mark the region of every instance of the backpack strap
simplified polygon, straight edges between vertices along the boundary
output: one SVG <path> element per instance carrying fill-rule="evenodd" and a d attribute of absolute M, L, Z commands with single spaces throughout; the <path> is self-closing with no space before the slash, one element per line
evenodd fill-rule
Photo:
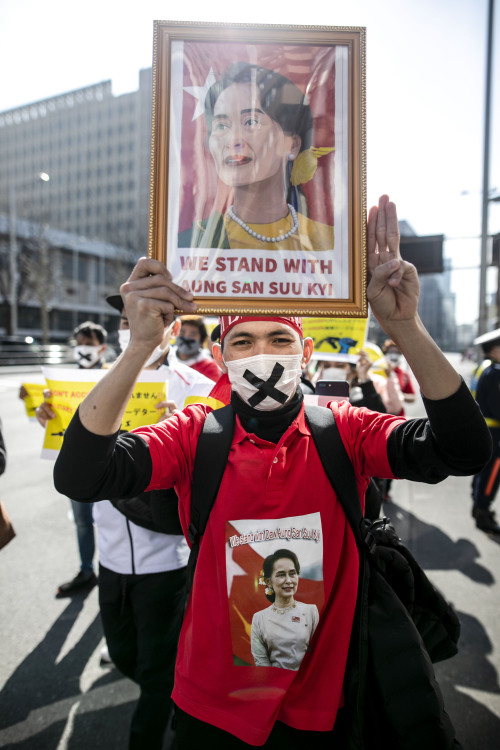
<path fill-rule="evenodd" d="M 201 538 L 204 534 L 209 517 L 219 489 L 226 466 L 234 432 L 235 416 L 231 404 L 208 413 L 198 440 L 193 471 L 193 479 L 191 495 L 191 507 L 190 524 L 188 530 L 188 537 L 191 544 L 187 573 L 186 602 L 191 588 L 198 556 Z"/>
<path fill-rule="evenodd" d="M 363 543 L 363 516 L 353 466 L 342 440 L 332 412 L 329 408 L 317 406 L 305 405 L 305 414 L 311 433 L 325 472 L 336 494 L 354 534 L 357 545 L 361 547 Z"/>
<path fill-rule="evenodd" d="M 197 542 L 204 532 L 224 474 L 233 437 L 235 416 L 231 404 L 210 412 L 205 421 L 198 440 L 193 471 L 193 481 L 191 495 L 191 515 L 188 536 L 192 544 Z"/>

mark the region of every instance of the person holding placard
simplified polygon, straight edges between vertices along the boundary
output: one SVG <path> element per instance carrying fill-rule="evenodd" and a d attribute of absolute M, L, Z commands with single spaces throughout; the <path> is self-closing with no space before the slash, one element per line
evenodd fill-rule
<path fill-rule="evenodd" d="M 70 498 L 76 528 L 78 548 L 80 557 L 80 570 L 74 578 L 58 586 L 56 597 L 61 598 L 68 597 L 80 591 L 87 591 L 93 587 L 97 581 L 94 568 L 95 541 L 93 511 L 93 505 L 83 505 Z M 74 341 L 73 356 L 79 368 L 88 369 L 101 369 L 106 366 L 103 358 L 106 350 L 107 331 L 99 324 L 89 321 L 85 321 L 75 328 L 73 332 Z M 36 418 L 42 424 L 43 418 L 43 404 L 35 409 Z"/>

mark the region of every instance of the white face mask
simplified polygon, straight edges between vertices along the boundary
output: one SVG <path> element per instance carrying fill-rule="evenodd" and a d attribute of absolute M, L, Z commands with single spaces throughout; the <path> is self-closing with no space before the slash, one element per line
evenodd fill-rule
<path fill-rule="evenodd" d="M 162 347 L 163 346 L 157 346 L 148 359 L 144 365 L 145 369 L 156 362 L 163 356 L 165 355 L 169 348 L 169 341 L 166 346 Z"/>
<path fill-rule="evenodd" d="M 280 408 L 292 397 L 296 390 L 301 378 L 301 364 L 303 356 L 301 352 L 300 354 L 278 356 L 274 355 L 261 355 L 225 362 L 228 371 L 228 375 L 232 388 L 244 402 L 257 410 L 268 411 Z"/>
<path fill-rule="evenodd" d="M 126 349 L 130 341 L 130 329 L 118 329 L 118 340 L 120 348 L 122 352 Z"/>
<path fill-rule="evenodd" d="M 74 346 L 73 352 L 73 356 L 81 368 L 90 368 L 99 362 L 101 354 L 100 352 L 101 346 L 83 345 Z"/>
<path fill-rule="evenodd" d="M 321 380 L 336 381 L 347 381 L 347 370 L 343 368 L 327 367 L 321 374 Z"/>
<path fill-rule="evenodd" d="M 157 346 L 148 359 L 144 365 L 145 369 L 146 368 L 153 364 L 158 360 L 164 355 L 165 355 L 169 347 L 169 343 L 165 346 Z M 119 343 L 122 353 L 123 353 L 129 344 L 130 340 L 130 329 L 118 329 L 118 339 Z"/>
<path fill-rule="evenodd" d="M 399 354 L 395 352 L 393 353 L 391 352 L 386 354 L 386 358 L 393 364 L 396 365 L 400 362 L 400 358 L 401 358 Z"/>
<path fill-rule="evenodd" d="M 201 344 L 198 340 L 190 338 L 186 336 L 178 336 L 176 340 L 177 352 L 181 354 L 182 356 L 191 357 L 195 356 L 201 348 Z"/>

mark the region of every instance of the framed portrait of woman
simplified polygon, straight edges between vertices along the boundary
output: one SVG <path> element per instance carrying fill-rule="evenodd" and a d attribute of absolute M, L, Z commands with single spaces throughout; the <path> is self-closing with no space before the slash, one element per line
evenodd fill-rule
<path fill-rule="evenodd" d="M 155 21 L 154 34 L 153 87 L 149 255 L 162 261 L 172 273 L 174 281 L 192 292 L 202 314 L 242 314 L 362 317 L 367 316 L 366 285 L 365 38 L 365 28 L 234 25 Z"/>

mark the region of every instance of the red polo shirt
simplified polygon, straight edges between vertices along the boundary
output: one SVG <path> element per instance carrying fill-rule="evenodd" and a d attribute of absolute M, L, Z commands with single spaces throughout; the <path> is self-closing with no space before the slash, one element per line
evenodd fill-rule
<path fill-rule="evenodd" d="M 342 699 L 342 686 L 356 600 L 358 571 L 358 555 L 355 542 L 341 507 L 324 472 L 302 410 L 277 445 L 246 432 L 237 419 L 226 471 L 201 545 L 192 592 L 183 625 L 178 653 L 173 699 L 180 708 L 195 717 L 219 727 L 253 745 L 264 744 L 277 718 L 297 729 L 331 730 Z M 252 615 L 270 605 L 259 582 L 264 557 L 279 549 L 291 550 L 297 555 L 301 570 L 295 599 L 318 606 L 320 618 L 309 648 L 298 670 L 253 665 L 250 647 Z M 153 466 L 150 489 L 174 486 L 178 494 L 181 522 L 186 534 L 189 523 L 191 479 L 197 441 L 209 407 L 194 405 L 168 421 L 137 430 L 149 444 Z M 387 436 L 402 419 L 350 406 L 349 402 L 331 403 L 344 445 L 353 463 L 361 498 L 370 476 L 392 477 L 386 450 Z M 307 628 L 297 609 L 282 614 L 290 619 L 289 627 Z"/>

